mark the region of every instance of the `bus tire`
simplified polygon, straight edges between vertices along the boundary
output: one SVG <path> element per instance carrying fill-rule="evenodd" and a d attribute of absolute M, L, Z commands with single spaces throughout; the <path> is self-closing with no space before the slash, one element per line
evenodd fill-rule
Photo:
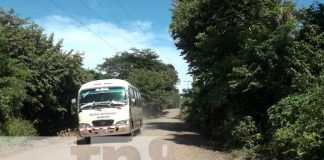
<path fill-rule="evenodd" d="M 133 125 L 133 121 L 130 126 L 130 134 L 129 132 L 128 136 L 134 136 L 135 134 L 134 126 Z"/>
<path fill-rule="evenodd" d="M 86 144 L 90 144 L 91 142 L 91 137 L 85 137 L 84 140 Z"/>

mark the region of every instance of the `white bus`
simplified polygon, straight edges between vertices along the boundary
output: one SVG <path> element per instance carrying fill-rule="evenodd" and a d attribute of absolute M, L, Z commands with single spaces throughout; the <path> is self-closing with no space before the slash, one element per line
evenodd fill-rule
<path fill-rule="evenodd" d="M 82 85 L 78 93 L 78 97 L 76 103 L 78 110 L 79 126 L 79 130 L 80 136 L 85 138 L 88 143 L 91 137 L 95 136 L 116 135 L 123 135 L 125 134 L 133 136 L 136 130 L 140 130 L 143 124 L 142 107 L 142 102 L 141 95 L 139 91 L 136 87 L 124 80 L 114 79 L 108 79 L 104 80 L 98 80 L 89 82 Z M 75 102 L 76 100 L 71 100 Z"/>

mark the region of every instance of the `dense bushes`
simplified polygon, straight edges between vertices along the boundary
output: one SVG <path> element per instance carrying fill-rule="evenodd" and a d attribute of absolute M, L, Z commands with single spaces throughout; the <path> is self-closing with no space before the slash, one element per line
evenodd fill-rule
<path fill-rule="evenodd" d="M 233 128 L 232 135 L 234 139 L 233 141 L 249 149 L 252 149 L 256 147 L 260 142 L 262 138 L 261 134 L 259 133 L 255 123 L 252 118 L 251 116 L 246 116 Z"/>
<path fill-rule="evenodd" d="M 250 158 L 308 159 L 319 159 L 322 155 L 321 149 L 323 138 L 323 110 L 322 93 L 324 66 L 324 45 L 323 18 L 324 4 L 315 3 L 311 8 L 298 10 L 291 1 L 261 0 L 254 1 L 248 0 L 192 0 L 190 1 L 176 1 L 174 5 L 172 21 L 170 28 L 173 37 L 176 41 L 176 46 L 182 50 L 181 54 L 189 62 L 190 72 L 195 79 L 192 90 L 187 92 L 182 113 L 189 122 L 203 131 L 210 137 L 217 140 L 227 148 L 242 147 L 252 152 Z"/>
<path fill-rule="evenodd" d="M 270 121 L 274 129 L 273 140 L 273 145 L 277 155 L 283 158 L 296 159 L 319 159 L 324 157 L 324 93 L 324 86 L 319 86 L 314 88 L 310 89 L 305 93 L 291 95 L 283 99 L 275 105 L 269 108 L 268 112 Z"/>
<path fill-rule="evenodd" d="M 2 131 L 3 129 L 3 135 L 8 136 L 33 136 L 37 135 L 37 130 L 34 128 L 32 123 L 28 121 L 24 120 L 20 118 L 9 118 L 3 126 Z"/>
<path fill-rule="evenodd" d="M 30 135 L 34 134 L 33 125 L 40 135 L 49 135 L 55 133 L 59 129 L 76 125 L 76 116 L 72 114 L 70 107 L 70 99 L 74 98 L 80 85 L 92 77 L 82 67 L 82 59 L 80 54 L 76 53 L 62 51 L 62 41 L 54 44 L 54 33 L 48 36 L 43 33 L 43 29 L 39 27 L 34 23 L 16 16 L 13 10 L 6 12 L 0 9 L 0 124 L 2 129 L 9 135 Z M 21 127 L 22 131 L 18 131 L 17 127 Z M 26 131 L 23 129 L 28 129 L 30 133 Z"/>

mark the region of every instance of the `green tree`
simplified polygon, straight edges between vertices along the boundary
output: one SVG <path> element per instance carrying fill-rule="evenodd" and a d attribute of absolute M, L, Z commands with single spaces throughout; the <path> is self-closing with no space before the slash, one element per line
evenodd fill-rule
<path fill-rule="evenodd" d="M 110 58 L 106 58 L 104 63 L 98 66 L 99 70 L 105 73 L 105 78 L 115 78 L 124 79 L 134 84 L 139 88 L 146 103 L 144 112 L 147 112 L 147 114 L 157 114 L 162 110 L 166 108 L 170 108 L 178 106 L 179 102 L 179 98 L 178 91 L 176 87 L 178 80 L 178 76 L 176 71 L 173 66 L 169 64 L 165 64 L 158 59 L 160 57 L 153 50 L 149 49 L 139 49 L 133 48 L 128 51 L 117 53 L 114 57 Z"/>
<path fill-rule="evenodd" d="M 296 28 L 296 20 L 293 15 L 294 9 L 292 3 L 280 3 L 271 0 L 261 1 L 253 1 L 249 0 L 239 1 L 231 1 L 193 0 L 191 1 L 176 1 L 173 11 L 173 18 L 170 27 L 172 35 L 176 42 L 177 47 L 182 50 L 182 54 L 188 62 L 190 67 L 190 71 L 196 79 L 195 86 L 199 88 L 193 101 L 192 108 L 192 115 L 197 117 L 194 121 L 200 126 L 208 128 L 216 128 L 214 126 L 225 120 L 240 118 L 250 115 L 256 120 L 258 125 L 265 122 L 266 118 L 266 111 L 268 107 L 290 92 L 289 79 L 286 75 L 284 57 L 288 54 L 286 47 L 290 45 Z M 207 133 L 213 133 L 211 130 Z"/>
<path fill-rule="evenodd" d="M 324 89 L 323 85 L 308 89 L 308 91 L 304 93 L 295 94 L 287 96 L 275 105 L 269 108 L 268 115 L 269 113 L 270 121 L 274 129 L 271 145 L 272 156 L 282 159 L 322 159 L 324 155 L 324 144 L 323 140 L 324 136 L 324 112 L 323 108 L 324 104 L 323 98 L 324 100 Z"/>
<path fill-rule="evenodd" d="M 320 159 L 323 157 L 324 147 L 323 140 L 324 131 L 323 106 L 324 92 L 323 88 L 324 84 L 324 40 L 323 23 L 318 23 L 324 19 L 323 14 L 319 11 L 324 9 L 322 4 L 318 4 L 318 8 L 313 5 L 309 10 L 308 8 L 306 18 L 301 20 L 303 22 L 303 28 L 301 29 L 297 39 L 289 49 L 290 57 L 286 58 L 290 64 L 289 73 L 292 78 L 291 86 L 297 90 L 294 94 L 290 94 L 268 109 L 269 119 L 273 128 L 273 132 L 271 144 L 273 152 L 276 156 L 282 159 Z"/>
<path fill-rule="evenodd" d="M 310 6 L 312 7 L 307 8 L 305 13 L 304 13 L 302 21 L 304 21 L 304 26 L 307 25 L 318 25 L 316 26 L 320 27 L 320 29 L 323 33 L 324 27 L 324 14 L 323 16 L 324 9 L 324 5 L 323 3 L 315 2 Z"/>
<path fill-rule="evenodd" d="M 18 116 L 21 109 L 23 105 L 23 102 L 26 98 L 26 93 L 25 89 L 26 85 L 25 81 L 30 75 L 27 69 L 23 68 L 23 65 L 19 63 L 16 59 L 10 57 L 10 56 L 6 50 L 8 43 L 6 39 L 3 35 L 4 34 L 2 30 L 0 30 L 0 113 L 1 117 L 0 119 L 0 123 L 5 121 L 8 117 Z"/>
<path fill-rule="evenodd" d="M 77 93 L 79 86 L 84 82 L 89 80 L 91 76 L 87 71 L 82 68 L 82 60 L 81 55 L 77 53 L 62 51 L 62 40 L 54 44 L 54 33 L 48 36 L 43 33 L 43 29 L 38 26 L 34 23 L 27 20 L 19 18 L 12 9 L 7 12 L 0 9 L 0 60 L 1 58 L 0 79 L 1 86 L 0 111 L 4 118 L 1 119 L 2 122 L 9 120 L 10 117 L 18 119 L 25 119 L 31 121 L 37 129 L 39 134 L 44 135 L 54 134 L 59 128 L 75 126 L 75 114 L 73 117 L 70 107 L 70 101 Z M 6 123 L 14 125 L 14 123 Z M 5 127 L 10 129 L 10 126 Z"/>
<path fill-rule="evenodd" d="M 134 48 L 132 48 L 128 51 L 120 52 L 116 54 L 113 58 L 106 58 L 104 63 L 99 65 L 98 66 L 99 71 L 104 72 L 106 77 L 110 78 L 127 79 L 129 75 L 133 69 L 159 70 L 162 70 L 166 68 L 166 65 L 161 62 L 158 59 L 159 56 L 151 49 L 142 49 L 142 50 Z"/>
<path fill-rule="evenodd" d="M 251 117 L 255 122 L 256 130 L 261 131 L 262 135 L 275 134 L 271 130 L 271 126 L 268 122 L 268 109 L 279 102 L 284 98 L 297 94 L 302 94 L 314 86 L 322 86 L 323 54 L 323 34 L 322 30 L 323 8 L 322 4 L 308 9 L 300 16 L 293 3 L 289 1 L 263 0 L 245 0 L 241 1 L 235 0 L 189 0 L 187 1 L 175 1 L 173 11 L 172 21 L 170 28 L 172 35 L 176 42 L 176 46 L 180 49 L 190 68 L 189 72 L 194 76 L 195 80 L 193 88 L 186 96 L 190 96 L 186 102 L 186 118 L 191 122 L 206 132 L 209 136 L 223 140 L 224 144 L 228 144 L 233 138 L 232 133 L 241 133 L 236 131 L 244 121 L 244 117 Z M 271 136 L 263 138 L 264 143 L 272 141 Z M 250 137 L 254 135 L 244 135 L 242 143 L 245 137 Z M 242 134 L 236 134 L 236 138 Z M 278 108 L 284 106 L 279 104 Z M 272 112 L 272 117 L 276 114 Z M 316 105 L 320 104 L 317 100 Z M 303 17 L 305 19 L 297 19 Z"/>

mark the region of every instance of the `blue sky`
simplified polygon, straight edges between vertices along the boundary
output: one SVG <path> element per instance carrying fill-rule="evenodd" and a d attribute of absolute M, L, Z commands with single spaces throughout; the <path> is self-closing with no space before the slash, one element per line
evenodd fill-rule
<path fill-rule="evenodd" d="M 180 51 L 176 49 L 169 32 L 169 25 L 171 21 L 171 16 L 172 0 L 0 0 L 0 6 L 7 11 L 12 6 L 20 17 L 27 18 L 41 26 L 46 34 L 55 33 L 56 42 L 60 39 L 64 39 L 63 49 L 68 50 L 72 49 L 84 53 L 84 67 L 93 69 L 99 64 L 103 62 L 103 58 L 107 58 L 111 57 L 117 52 L 127 50 L 132 47 L 140 48 L 152 48 L 159 54 L 160 58 L 164 63 L 173 64 L 179 75 L 180 81 L 178 87 L 180 91 L 184 88 L 187 88 L 187 81 L 191 81 L 191 77 L 187 73 L 188 68 L 186 63 L 180 55 Z M 296 4 L 298 8 L 302 6 L 308 6 L 313 3 L 313 0 L 298 0 Z M 323 0 L 318 1 L 323 3 Z"/>

